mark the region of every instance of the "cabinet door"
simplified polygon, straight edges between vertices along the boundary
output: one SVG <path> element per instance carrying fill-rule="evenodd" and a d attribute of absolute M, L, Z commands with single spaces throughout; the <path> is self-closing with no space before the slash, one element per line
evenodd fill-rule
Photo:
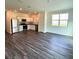
<path fill-rule="evenodd" d="M 35 25 L 30 25 L 26 26 L 29 28 L 26 29 L 31 30 L 35 30 Z"/>
<path fill-rule="evenodd" d="M 19 31 L 23 31 L 23 26 L 19 26 Z"/>

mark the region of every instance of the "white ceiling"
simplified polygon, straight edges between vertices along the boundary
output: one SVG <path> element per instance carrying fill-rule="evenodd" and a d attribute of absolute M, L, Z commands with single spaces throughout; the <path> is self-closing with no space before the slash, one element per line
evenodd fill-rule
<path fill-rule="evenodd" d="M 55 10 L 66 9 L 73 8 L 73 0 L 5 0 L 5 8 L 7 9 L 11 9 L 16 10 L 14 9 L 19 10 L 20 7 L 21 9 L 22 7 L 23 11 L 31 10 L 44 11 L 51 11 Z"/>

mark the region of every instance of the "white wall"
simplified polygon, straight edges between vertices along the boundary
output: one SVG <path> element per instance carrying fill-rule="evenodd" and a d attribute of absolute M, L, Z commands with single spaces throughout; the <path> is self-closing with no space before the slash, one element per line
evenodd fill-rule
<path fill-rule="evenodd" d="M 61 10 L 50 12 L 48 12 L 47 19 L 47 30 L 46 28 L 47 32 L 49 32 L 59 34 L 64 35 L 73 36 L 73 9 L 71 8 L 72 9 Z M 58 13 L 62 13 L 65 12 L 69 13 L 69 18 L 67 27 L 59 27 L 51 26 L 52 22 L 52 14 Z"/>

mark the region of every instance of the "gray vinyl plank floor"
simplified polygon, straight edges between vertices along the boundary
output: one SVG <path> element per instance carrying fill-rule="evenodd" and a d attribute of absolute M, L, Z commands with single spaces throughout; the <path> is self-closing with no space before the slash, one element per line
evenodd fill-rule
<path fill-rule="evenodd" d="M 25 31 L 23 32 L 19 32 L 11 35 L 8 33 L 6 33 L 5 44 L 5 59 L 73 59 L 73 37 L 66 36 L 52 33 L 41 33 L 33 31 Z"/>

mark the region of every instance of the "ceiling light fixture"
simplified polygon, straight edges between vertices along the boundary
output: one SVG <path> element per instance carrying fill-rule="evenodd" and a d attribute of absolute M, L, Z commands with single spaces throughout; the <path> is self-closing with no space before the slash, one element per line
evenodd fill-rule
<path fill-rule="evenodd" d="M 18 9 L 21 11 L 22 9 L 23 8 Z"/>
<path fill-rule="evenodd" d="M 14 12 L 17 12 L 17 10 L 14 10 Z"/>

